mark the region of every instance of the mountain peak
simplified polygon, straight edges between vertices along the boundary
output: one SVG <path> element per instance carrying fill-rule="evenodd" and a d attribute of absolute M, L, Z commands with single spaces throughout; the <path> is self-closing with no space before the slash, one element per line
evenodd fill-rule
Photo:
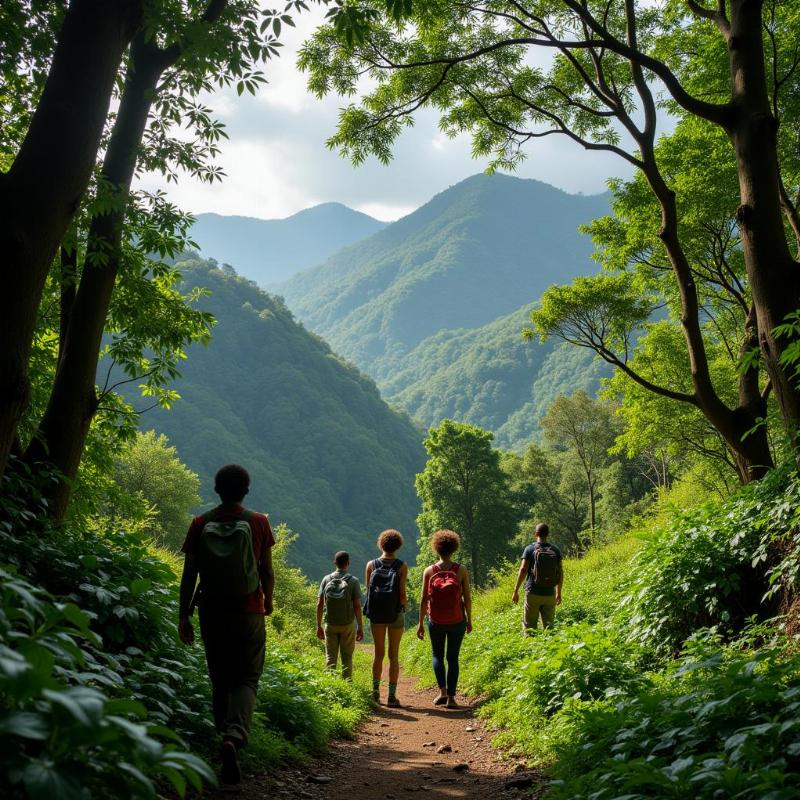
<path fill-rule="evenodd" d="M 198 244 L 202 254 L 234 265 L 238 273 L 263 286 L 274 285 L 324 260 L 341 248 L 373 234 L 385 227 L 385 223 L 339 203 L 331 202 L 310 207 L 283 219 L 260 219 L 255 217 L 221 215 L 212 213 L 198 214 L 192 230 L 192 237 Z"/>

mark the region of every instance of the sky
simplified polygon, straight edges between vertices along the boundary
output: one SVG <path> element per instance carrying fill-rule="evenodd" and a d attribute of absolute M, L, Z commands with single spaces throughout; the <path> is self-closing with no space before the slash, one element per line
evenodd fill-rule
<path fill-rule="evenodd" d="M 203 100 L 226 126 L 229 139 L 222 142 L 218 163 L 227 175 L 222 183 L 208 185 L 184 175 L 177 184 L 164 182 L 159 176 L 144 175 L 139 183 L 149 190 L 161 188 L 180 208 L 195 214 L 205 212 L 266 218 L 282 218 L 322 202 L 340 202 L 382 220 L 394 220 L 404 216 L 450 186 L 486 168 L 486 161 L 471 158 L 469 137 L 452 140 L 439 133 L 435 111 L 418 113 L 414 127 L 406 130 L 396 142 L 393 161 L 386 167 L 373 158 L 356 168 L 337 152 L 328 150 L 324 142 L 334 132 L 340 108 L 351 101 L 331 95 L 320 101 L 306 90 L 306 77 L 294 66 L 299 45 L 321 21 L 324 11 L 316 8 L 296 18 L 296 29 L 284 27 L 282 55 L 265 66 L 268 83 L 254 96 L 237 96 L 235 89 L 219 91 Z M 526 161 L 516 174 L 522 177 L 539 179 L 571 193 L 593 194 L 604 191 L 609 176 L 630 174 L 625 163 L 612 154 L 588 153 L 564 137 L 550 136 L 528 145 Z"/>

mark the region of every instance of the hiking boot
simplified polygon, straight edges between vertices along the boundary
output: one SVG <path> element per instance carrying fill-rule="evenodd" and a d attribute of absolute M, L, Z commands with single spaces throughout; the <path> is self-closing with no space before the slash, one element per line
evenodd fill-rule
<path fill-rule="evenodd" d="M 448 698 L 446 694 L 442 692 L 434 699 L 433 704 L 437 706 L 444 705 L 448 702 Z"/>
<path fill-rule="evenodd" d="M 380 704 L 380 694 L 379 690 L 373 690 L 371 694 L 371 698 L 374 703 L 376 704 Z"/>
<path fill-rule="evenodd" d="M 238 760 L 237 750 L 234 742 L 227 740 L 223 742 L 220 753 L 221 763 L 221 783 L 229 785 L 238 785 L 241 781 L 241 772 Z"/>
<path fill-rule="evenodd" d="M 386 705 L 391 708 L 400 708 L 401 705 L 397 697 L 393 695 L 389 695 Z"/>
<path fill-rule="evenodd" d="M 461 707 L 456 701 L 455 696 L 451 695 L 447 697 L 446 704 L 446 708 L 451 709 L 457 709 Z"/>

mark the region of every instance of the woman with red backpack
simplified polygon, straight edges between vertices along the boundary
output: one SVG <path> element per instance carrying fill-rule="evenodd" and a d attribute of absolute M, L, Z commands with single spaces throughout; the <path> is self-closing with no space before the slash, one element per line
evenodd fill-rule
<path fill-rule="evenodd" d="M 468 573 L 464 566 L 451 560 L 460 545 L 460 536 L 453 531 L 439 530 L 432 537 L 432 548 L 439 557 L 439 561 L 424 570 L 419 615 L 418 639 L 424 639 L 426 614 L 428 621 L 428 630 L 431 642 L 433 668 L 439 688 L 439 695 L 434 701 L 434 705 L 444 705 L 448 708 L 459 708 L 455 698 L 459 669 L 459 654 L 464 635 L 472 631 L 471 616 L 471 597 Z"/>

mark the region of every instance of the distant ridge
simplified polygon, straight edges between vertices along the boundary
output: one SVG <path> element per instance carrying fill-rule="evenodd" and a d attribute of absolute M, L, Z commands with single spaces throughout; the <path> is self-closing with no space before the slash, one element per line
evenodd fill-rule
<path fill-rule="evenodd" d="M 183 275 L 182 290 L 205 286 L 212 293 L 198 302 L 218 320 L 208 346 L 193 345 L 174 385 L 181 397 L 170 410 L 152 409 L 141 423 L 167 435 L 184 462 L 201 476 L 201 494 L 207 502 L 213 501 L 213 475 L 220 465 L 232 462 L 245 464 L 253 480 L 248 504 L 269 513 L 274 525 L 284 522 L 301 535 L 292 549 L 292 561 L 315 579 L 329 570 L 333 552 L 347 548 L 359 569 L 373 553 L 378 532 L 390 526 L 406 534 L 405 557 L 413 558 L 416 551 L 418 501 L 414 489 L 414 476 L 426 463 L 421 430 L 407 417 L 386 405 L 373 382 L 332 352 L 326 343 L 297 323 L 282 301 L 232 272 L 193 257 L 178 263 Z"/>
<path fill-rule="evenodd" d="M 284 281 L 296 273 L 320 263 L 341 248 L 371 235 L 384 228 L 387 224 L 339 203 L 324 203 L 301 211 L 284 219 L 262 219 L 246 216 L 231 216 L 208 213 L 197 214 L 191 236 L 198 245 L 203 256 L 234 265 L 238 273 L 265 287 Z"/>
<path fill-rule="evenodd" d="M 539 434 L 539 421 L 550 403 L 560 394 L 582 388 L 593 393 L 607 371 L 584 350 L 522 340 L 521 331 L 528 321 L 528 312 L 550 285 L 597 272 L 591 239 L 579 232 L 579 226 L 609 212 L 609 195 L 572 195 L 536 180 L 480 174 L 452 186 L 415 211 L 364 240 L 342 249 L 317 267 L 298 274 L 277 289 L 303 323 L 330 342 L 334 350 L 349 359 L 375 380 L 385 397 L 425 426 L 436 425 L 444 416 L 469 422 L 496 432 L 499 446 L 519 450 Z"/>
<path fill-rule="evenodd" d="M 452 186 L 415 211 L 364 240 L 340 250 L 317 267 L 298 274 L 278 288 L 301 321 L 328 340 L 335 351 L 352 360 L 380 383 L 395 371 L 397 358 L 440 330 L 479 327 L 538 299 L 548 286 L 596 271 L 590 238 L 579 233 L 577 227 L 609 212 L 609 195 L 571 195 L 540 181 L 509 176 L 478 174 Z"/>

